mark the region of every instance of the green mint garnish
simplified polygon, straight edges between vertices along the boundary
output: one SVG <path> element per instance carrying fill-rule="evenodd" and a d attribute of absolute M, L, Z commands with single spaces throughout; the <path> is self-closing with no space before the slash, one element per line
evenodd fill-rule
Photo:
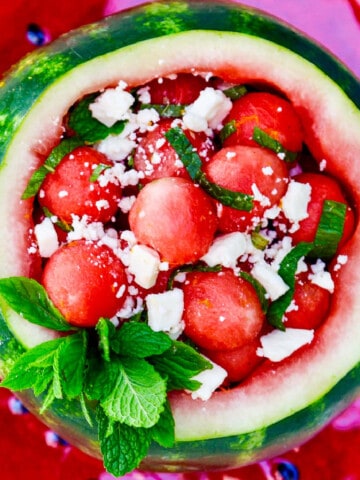
<path fill-rule="evenodd" d="M 221 143 L 225 143 L 223 142 L 234 133 L 237 131 L 236 122 L 235 120 L 230 120 L 232 121 L 227 122 L 222 128 L 219 133 L 219 135 Z"/>
<path fill-rule="evenodd" d="M 211 196 L 224 205 L 229 206 L 235 209 L 249 211 L 253 208 L 253 197 L 250 195 L 229 190 L 209 181 L 201 170 L 202 163 L 200 158 L 193 146 L 186 136 L 182 129 L 178 127 L 175 127 L 168 130 L 164 135 L 175 150 L 188 172 L 191 178 L 195 181 Z"/>
<path fill-rule="evenodd" d="M 273 302 L 271 304 L 267 313 L 267 319 L 270 324 L 279 329 L 285 331 L 285 326 L 282 320 L 286 310 L 289 306 L 293 297 L 295 285 L 295 276 L 297 269 L 299 260 L 303 257 L 308 255 L 314 244 L 306 242 L 300 242 L 283 258 L 279 268 L 278 273 L 289 287 L 289 288 L 283 295 Z"/>
<path fill-rule="evenodd" d="M 255 230 L 251 232 L 251 241 L 255 248 L 259 250 L 265 250 L 268 244 L 269 244 L 269 240 L 258 232 L 258 231 Z"/>
<path fill-rule="evenodd" d="M 254 288 L 256 292 L 260 302 L 263 313 L 267 313 L 269 306 L 269 301 L 266 296 L 266 291 L 264 287 L 250 274 L 249 273 L 244 271 L 240 271 L 239 276 L 250 283 Z"/>
<path fill-rule="evenodd" d="M 240 85 L 235 85 L 224 90 L 223 91 L 224 94 L 233 101 L 238 99 L 245 95 L 248 91 L 247 87 L 245 85 L 239 84 Z"/>
<path fill-rule="evenodd" d="M 166 118 L 177 118 L 182 117 L 185 111 L 186 105 L 164 104 L 141 104 L 140 110 L 147 109 L 154 109 L 161 117 Z"/>
<path fill-rule="evenodd" d="M 32 388 L 36 396 L 42 395 L 42 413 L 57 399 L 78 400 L 85 419 L 92 425 L 95 405 L 99 439 L 105 466 L 113 476 L 121 476 L 136 468 L 147 453 L 150 444 L 153 440 L 166 448 L 174 445 L 174 421 L 167 397 L 167 392 L 176 389 L 196 390 L 201 384 L 191 378 L 205 369 L 212 368 L 212 364 L 189 345 L 173 340 L 162 332 L 154 332 L 141 318 L 129 320 L 117 328 L 107 319 L 101 317 L 95 329 L 81 329 L 72 334 L 74 328 L 67 324 L 49 299 L 43 287 L 34 280 L 21 277 L 0 280 L 0 296 L 3 301 L 30 322 L 70 334 L 41 344 L 24 352 L 13 365 L 1 386 L 17 391 Z"/>
<path fill-rule="evenodd" d="M 75 330 L 75 327 L 71 327 L 64 319 L 60 312 L 53 304 L 49 298 L 45 289 L 39 283 L 32 279 L 25 277 L 10 277 L 8 278 L 0 279 L 0 297 L 17 313 L 30 322 L 36 324 L 46 327 L 53 330 L 67 332 L 65 331 Z"/>
<path fill-rule="evenodd" d="M 329 200 L 325 200 L 323 206 L 322 214 L 320 220 L 317 230 L 314 242 L 314 246 L 310 254 L 313 257 L 319 257 L 324 259 L 328 259 L 334 256 L 337 250 L 338 246 L 343 234 L 344 227 L 347 207 L 346 204 L 340 202 Z"/>
<path fill-rule="evenodd" d="M 94 183 L 95 182 L 96 182 L 101 174 L 106 170 L 111 168 L 111 165 L 102 164 L 100 163 L 93 171 L 90 177 L 90 182 Z"/>
<path fill-rule="evenodd" d="M 179 267 L 173 270 L 171 274 L 167 283 L 167 290 L 172 290 L 174 285 L 175 278 L 179 273 L 194 272 L 220 272 L 222 268 L 222 266 L 221 265 L 209 266 L 205 264 L 199 264 L 201 263 L 197 264 L 186 264 Z"/>
<path fill-rule="evenodd" d="M 281 158 L 288 162 L 293 162 L 297 156 L 297 152 L 292 152 L 286 149 L 282 146 L 280 142 L 273 138 L 260 128 L 255 125 L 253 132 L 253 140 L 261 146 L 267 148 L 271 150 L 275 153 Z"/>
<path fill-rule="evenodd" d="M 76 148 L 83 145 L 84 141 L 76 137 L 72 137 L 61 141 L 61 143 L 52 149 L 52 150 L 42 166 L 34 172 L 22 196 L 22 199 L 26 199 L 31 198 L 37 194 L 42 184 L 46 177 L 49 173 L 53 173 L 65 155 L 69 154 Z"/>
<path fill-rule="evenodd" d="M 113 126 L 108 127 L 93 117 L 89 107 L 95 100 L 98 94 L 92 94 L 85 97 L 69 110 L 68 126 L 86 143 L 93 144 L 104 139 L 111 134 L 120 134 L 124 129 L 126 122 L 126 120 L 117 121 Z"/>

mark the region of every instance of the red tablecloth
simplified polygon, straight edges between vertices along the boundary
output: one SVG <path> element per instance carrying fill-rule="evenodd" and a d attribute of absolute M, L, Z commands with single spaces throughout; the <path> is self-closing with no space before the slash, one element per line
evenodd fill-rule
<path fill-rule="evenodd" d="M 23 411 L 21 404 L 7 391 L 0 388 L 0 480 L 109 480 L 113 477 L 105 473 L 100 462 L 88 457 L 76 449 L 64 443 L 55 433 L 50 431 L 29 413 Z M 354 404 L 316 437 L 300 448 L 281 457 L 235 471 L 186 475 L 134 473 L 125 478 L 136 480 L 313 480 L 360 480 L 360 463 L 358 452 L 360 441 L 360 401 Z M 48 2 L 37 0 L 13 0 L 9 2 L 2 2 L 0 8 L 0 73 L 4 71 L 21 56 L 36 47 L 31 41 L 36 43 L 39 31 L 43 33 L 46 41 L 56 38 L 61 33 L 85 23 L 93 21 L 120 9 L 143 3 L 139 0 L 87 0 Z M 360 17 L 360 0 L 299 0 L 295 1 L 263 0 L 242 0 L 244 4 L 252 5 L 274 14 L 298 27 L 323 44 L 342 60 L 360 77 L 360 27 L 357 21 Z"/>

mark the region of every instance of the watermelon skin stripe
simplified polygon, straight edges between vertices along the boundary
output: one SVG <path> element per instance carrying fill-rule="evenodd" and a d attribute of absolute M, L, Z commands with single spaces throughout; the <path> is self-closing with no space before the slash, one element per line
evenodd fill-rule
<path fill-rule="evenodd" d="M 94 58 L 147 39 L 193 30 L 212 30 L 245 33 L 274 42 L 293 51 L 316 65 L 328 76 L 341 86 L 345 93 L 360 107 L 360 85 L 345 67 L 322 49 L 304 36 L 299 36 L 297 30 L 266 15 L 259 15 L 258 11 L 250 8 L 242 9 L 232 3 L 214 2 L 210 7 L 202 1 L 174 1 L 145 5 L 133 10 L 128 15 L 107 17 L 101 23 L 93 24 L 62 36 L 50 46 L 41 48 L 25 57 L 0 84 L 0 127 L 4 133 L 0 137 L 0 158 L 3 156 L 12 135 L 20 125 L 24 116 L 31 106 L 51 84 L 72 69 Z M 83 33 L 88 33 L 89 38 L 84 39 Z"/>
<path fill-rule="evenodd" d="M 2 162 L 12 141 L 32 107 L 49 89 L 74 68 L 121 48 L 149 39 L 193 30 L 238 32 L 265 39 L 288 48 L 311 62 L 342 88 L 355 105 L 360 106 L 360 85 L 348 70 L 326 52 L 305 37 L 298 35 L 297 31 L 253 9 L 223 2 L 214 2 L 210 7 L 202 1 L 174 1 L 172 2 L 152 3 L 121 14 L 106 18 L 103 22 L 91 25 L 62 37 L 54 43 L 27 56 L 0 84 L 0 158 Z M 178 442 L 174 449 L 169 450 L 153 445 L 147 458 L 141 466 L 146 469 L 158 470 L 222 468 L 251 463 L 294 447 L 307 439 L 351 401 L 357 394 L 360 365 L 356 365 L 327 393 L 305 408 L 275 423 L 249 433 L 209 439 Z M 76 402 L 57 402 L 40 418 L 71 443 L 77 444 L 85 451 L 100 458 L 95 429 L 88 426 L 82 415 L 80 405 Z M 22 348 L 8 328 L 0 313 L 0 371 L 4 376 Z M 30 410 L 37 414 L 42 399 L 35 399 L 30 392 L 23 392 L 19 396 Z M 83 38 L 85 32 L 89 37 Z"/>
<path fill-rule="evenodd" d="M 278 422 L 263 429 L 243 434 L 217 438 L 182 442 L 177 442 L 172 449 L 166 449 L 154 443 L 150 448 L 148 457 L 142 462 L 141 466 L 144 470 L 165 471 L 184 471 L 229 468 L 252 463 L 277 455 L 280 451 L 285 452 L 303 443 L 318 431 L 318 425 L 327 423 L 329 419 L 339 412 L 339 399 L 341 398 L 340 410 L 345 409 L 348 404 L 354 400 L 358 392 L 357 382 L 360 375 L 360 362 L 329 392 L 308 407 Z M 35 398 L 31 390 L 17 394 L 27 408 L 43 422 L 52 427 L 56 428 L 57 433 L 70 443 L 80 444 L 83 451 L 97 458 L 101 458 L 97 440 L 97 431 L 96 426 L 91 427 L 84 419 L 79 401 L 63 401 L 55 400 L 51 408 L 41 416 L 37 413 L 43 397 Z M 4 372 L 22 349 L 7 327 L 0 313 L 0 350 L 1 358 L 0 369 Z M 95 424 L 95 415 L 93 420 Z"/>

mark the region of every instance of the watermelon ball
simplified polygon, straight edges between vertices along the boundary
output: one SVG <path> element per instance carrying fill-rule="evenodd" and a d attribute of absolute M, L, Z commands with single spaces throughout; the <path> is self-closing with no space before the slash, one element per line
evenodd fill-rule
<path fill-rule="evenodd" d="M 166 105 L 166 104 L 185 105 L 192 103 L 196 100 L 202 90 L 206 88 L 208 82 L 201 76 L 197 76 L 186 73 L 180 73 L 173 77 L 154 79 L 145 86 L 148 88 L 151 99 L 151 103 Z"/>
<path fill-rule="evenodd" d="M 127 285 L 127 278 L 123 264 L 109 247 L 92 242 L 83 240 L 72 242 L 61 247 L 51 256 L 43 271 L 42 282 L 50 298 L 69 324 L 80 327 L 94 327 L 101 317 L 111 318 L 120 310 L 126 297 Z"/>
<path fill-rule="evenodd" d="M 286 191 L 289 179 L 288 170 L 284 161 L 272 152 L 262 148 L 239 145 L 220 149 L 205 165 L 204 172 L 210 181 L 233 191 L 250 195 L 254 198 L 252 211 L 239 210 L 218 203 L 219 229 L 226 234 L 235 231 L 245 231 L 253 229 L 260 221 L 265 211 L 278 203 Z"/>
<path fill-rule="evenodd" d="M 184 293 L 184 312 L 183 319 L 185 323 L 185 334 L 198 346 L 211 351 L 238 349 L 255 340 L 263 327 L 265 316 L 255 289 L 250 283 L 234 274 L 232 270 L 224 270 L 220 272 L 203 272 L 195 271 L 187 274 L 185 283 L 182 288 Z"/>
<path fill-rule="evenodd" d="M 105 155 L 87 146 L 74 149 L 70 154 L 65 155 L 53 173 L 47 175 L 41 187 L 38 197 L 40 205 L 66 223 L 71 223 L 74 215 L 81 217 L 86 215 L 90 221 L 106 223 L 114 216 L 118 208 L 118 202 L 121 196 L 121 188 L 118 182 L 112 181 L 102 183 L 100 179 L 101 173 L 97 176 L 96 171 L 101 172 L 113 165 Z"/>
<path fill-rule="evenodd" d="M 140 192 L 129 214 L 129 224 L 138 241 L 156 250 L 160 255 L 162 261 L 168 262 L 170 266 L 176 266 L 197 261 L 206 253 L 212 243 L 217 226 L 217 220 L 215 208 L 213 202 L 203 191 L 191 181 L 183 178 L 173 177 L 159 179 L 147 184 Z"/>
<path fill-rule="evenodd" d="M 302 147 L 303 135 L 301 123 L 293 106 L 290 102 L 278 95 L 266 92 L 252 92 L 247 94 L 235 101 L 229 114 L 223 123 L 232 122 L 235 126 L 235 132 L 228 136 L 224 142 L 224 146 L 243 145 L 256 146 L 257 144 L 253 137 L 254 128 L 258 127 L 275 140 L 279 142 L 284 149 L 294 152 L 299 152 Z"/>

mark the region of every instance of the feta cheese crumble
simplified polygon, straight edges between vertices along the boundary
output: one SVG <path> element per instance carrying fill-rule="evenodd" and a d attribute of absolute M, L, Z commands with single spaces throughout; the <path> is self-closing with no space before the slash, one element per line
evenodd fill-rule
<path fill-rule="evenodd" d="M 281 201 L 282 208 L 285 215 L 287 219 L 294 223 L 298 223 L 299 221 L 303 220 L 308 217 L 308 213 L 307 209 L 311 196 L 311 186 L 308 184 L 306 184 L 292 180 L 289 184 L 287 191 Z"/>
<path fill-rule="evenodd" d="M 152 287 L 155 285 L 159 271 L 160 263 L 160 258 L 158 253 L 150 247 L 143 245 L 134 245 L 129 252 L 129 264 L 128 268 L 130 273 L 134 275 L 136 283 L 140 286 L 147 289 Z"/>
<path fill-rule="evenodd" d="M 53 223 L 50 218 L 46 217 L 42 222 L 34 226 L 34 231 L 38 246 L 41 257 L 48 258 L 59 248 L 59 243 L 56 231 Z"/>
<path fill-rule="evenodd" d="M 200 399 L 204 401 L 209 400 L 215 390 L 221 386 L 227 376 L 227 371 L 222 367 L 207 359 L 214 367 L 211 369 L 204 370 L 198 374 L 193 377 L 192 376 L 192 380 L 196 380 L 200 382 L 201 386 L 196 390 L 190 393 L 193 399 Z"/>
<path fill-rule="evenodd" d="M 261 348 L 257 348 L 257 355 L 268 359 L 274 362 L 278 362 L 288 357 L 301 347 L 311 343 L 314 337 L 314 330 L 292 328 L 288 328 L 284 331 L 278 330 L 277 329 L 272 331 L 268 334 L 260 337 Z"/>
<path fill-rule="evenodd" d="M 216 238 L 206 254 L 201 258 L 205 263 L 211 267 L 219 264 L 228 267 L 235 268 L 238 258 L 245 253 L 248 245 L 247 239 L 245 234 L 238 232 L 235 232 L 226 234 Z"/>
<path fill-rule="evenodd" d="M 183 119 L 185 127 L 196 132 L 207 131 L 208 128 L 215 129 L 219 127 L 222 121 L 230 111 L 232 107 L 232 102 L 221 90 L 217 90 L 211 87 L 208 87 L 201 91 L 199 97 L 190 105 L 186 107 Z"/>
<path fill-rule="evenodd" d="M 89 107 L 90 110 L 94 118 L 108 127 L 112 127 L 117 121 L 125 119 L 129 109 L 135 101 L 135 97 L 125 90 L 127 86 L 126 82 L 121 81 L 116 88 L 109 88 L 99 95 Z"/>
<path fill-rule="evenodd" d="M 184 305 L 184 295 L 182 290 L 178 288 L 174 288 L 173 290 L 169 290 L 162 293 L 154 294 L 149 294 L 145 299 L 148 311 L 148 325 L 155 331 L 163 331 L 169 334 L 170 337 L 174 339 L 178 338 L 184 330 L 184 323 L 182 320 Z"/>

